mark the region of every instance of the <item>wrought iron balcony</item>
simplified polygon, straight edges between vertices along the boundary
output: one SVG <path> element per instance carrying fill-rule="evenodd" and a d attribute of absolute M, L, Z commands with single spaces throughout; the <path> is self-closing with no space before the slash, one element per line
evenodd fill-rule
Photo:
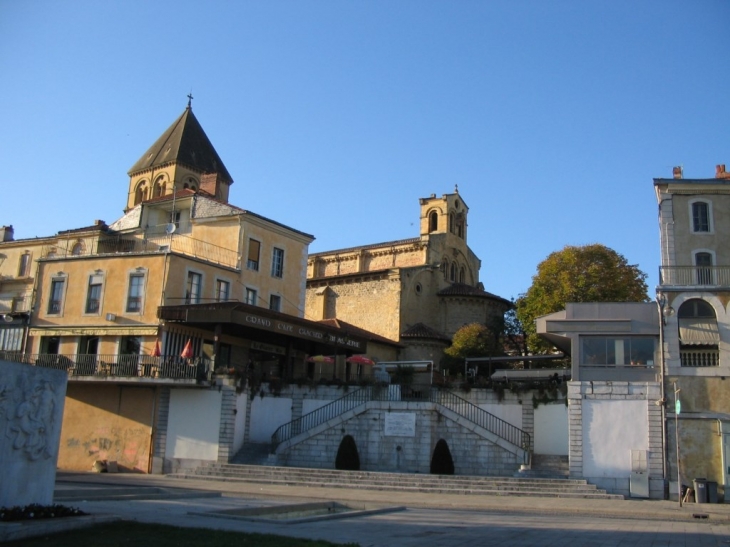
<path fill-rule="evenodd" d="M 210 362 L 205 359 L 184 359 L 177 356 L 119 355 L 78 354 L 74 355 L 48 354 L 29 354 L 20 352 L 0 351 L 0 360 L 22 363 L 47 368 L 67 371 L 70 378 L 114 378 L 125 379 L 144 378 L 162 380 L 193 380 L 201 382 L 210 380 Z"/>
<path fill-rule="evenodd" d="M 238 251 L 220 247 L 208 242 L 180 234 L 168 234 L 146 233 L 139 237 L 129 236 L 108 236 L 100 238 L 95 242 L 93 248 L 83 252 L 80 256 L 98 256 L 126 254 L 160 253 L 171 252 L 192 257 L 231 268 L 240 268 Z M 56 246 L 45 246 L 41 255 L 46 258 L 66 258 L 73 255 L 71 250 Z"/>
<path fill-rule="evenodd" d="M 710 287 L 714 289 L 730 287 L 730 266 L 660 266 L 659 271 L 660 285 L 664 287 Z"/>

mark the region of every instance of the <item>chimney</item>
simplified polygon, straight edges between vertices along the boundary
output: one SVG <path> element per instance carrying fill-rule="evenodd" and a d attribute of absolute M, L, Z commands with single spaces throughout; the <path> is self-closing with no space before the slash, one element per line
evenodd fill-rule
<path fill-rule="evenodd" d="M 219 198 L 221 197 L 220 192 L 221 182 L 218 173 L 207 173 L 200 176 L 200 190 L 209 194 L 215 197 Z"/>
<path fill-rule="evenodd" d="M 7 226 L 0 226 L 0 242 L 8 242 L 14 240 L 14 230 L 12 225 Z"/>
<path fill-rule="evenodd" d="M 673 178 L 676 179 L 682 179 L 683 177 L 683 170 L 681 166 L 677 166 L 673 168 Z"/>
<path fill-rule="evenodd" d="M 716 166 L 716 173 L 715 178 L 720 179 L 726 179 L 730 178 L 730 173 L 726 172 L 726 169 L 725 164 L 720 164 Z"/>

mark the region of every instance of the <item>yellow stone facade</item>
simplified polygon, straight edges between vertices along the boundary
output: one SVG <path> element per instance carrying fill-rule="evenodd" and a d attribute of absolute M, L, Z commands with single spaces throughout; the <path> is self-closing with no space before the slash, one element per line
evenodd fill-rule
<path fill-rule="evenodd" d="M 337 318 L 405 345 L 400 359 L 439 361 L 453 334 L 463 325 L 475 322 L 486 324 L 502 316 L 511 304 L 504 299 L 484 291 L 479 279 L 480 261 L 467 245 L 467 220 L 469 209 L 457 191 L 440 197 L 434 195 L 420 199 L 420 235 L 414 238 L 311 254 L 307 264 L 307 291 L 305 317 L 314 320 Z M 423 336 L 422 324 L 435 332 Z"/>

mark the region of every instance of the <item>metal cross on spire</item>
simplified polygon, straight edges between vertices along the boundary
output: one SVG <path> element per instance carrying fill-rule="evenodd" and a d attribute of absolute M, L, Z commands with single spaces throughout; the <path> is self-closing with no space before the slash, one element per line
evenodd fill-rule
<path fill-rule="evenodd" d="M 187 95 L 188 101 L 187 108 L 191 108 L 191 103 L 194 97 L 192 96 L 192 92 Z"/>

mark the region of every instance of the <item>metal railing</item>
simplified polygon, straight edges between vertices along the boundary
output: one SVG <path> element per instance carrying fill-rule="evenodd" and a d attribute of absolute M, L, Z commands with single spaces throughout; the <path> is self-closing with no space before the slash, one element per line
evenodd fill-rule
<path fill-rule="evenodd" d="M 680 359 L 682 367 L 716 367 L 720 365 L 719 350 L 715 349 L 680 349 Z"/>
<path fill-rule="evenodd" d="M 445 390 L 432 390 L 431 401 L 449 409 L 473 423 L 505 440 L 511 444 L 523 449 L 525 453 L 526 463 L 531 449 L 531 438 L 528 433 L 449 391 Z"/>
<path fill-rule="evenodd" d="M 51 354 L 29 354 L 20 352 L 0 351 L 0 360 L 22 363 L 46 368 L 50 368 L 67 371 L 71 377 L 102 377 L 137 378 L 179 379 L 204 381 L 208 379 L 210 367 L 210 361 L 206 359 L 185 359 L 175 356 L 118 355 L 80 354 L 73 355 Z"/>
<path fill-rule="evenodd" d="M 97 255 L 134 254 L 156 252 L 174 252 L 232 268 L 240 268 L 238 251 L 221 247 L 208 242 L 180 234 L 165 234 L 149 233 L 142 237 L 136 237 L 108 236 L 99 238 L 92 249 L 83 252 L 80 256 Z M 48 258 L 65 258 L 72 255 L 72 251 L 59 245 L 52 245 L 43 247 L 42 256 Z"/>
<path fill-rule="evenodd" d="M 370 401 L 393 401 L 416 400 L 438 404 L 454 412 L 465 419 L 524 450 L 524 461 L 528 464 L 531 447 L 531 438 L 528 433 L 449 391 L 427 386 L 428 391 L 410 390 L 406 386 L 392 385 L 386 386 L 369 386 L 350 393 L 330 403 L 281 426 L 274 433 L 271 440 L 273 452 L 279 444 L 316 427 L 342 414 Z"/>
<path fill-rule="evenodd" d="M 706 286 L 717 287 L 726 287 L 730 286 L 730 266 L 660 266 L 659 271 L 660 285 L 665 286 L 698 287 Z"/>

